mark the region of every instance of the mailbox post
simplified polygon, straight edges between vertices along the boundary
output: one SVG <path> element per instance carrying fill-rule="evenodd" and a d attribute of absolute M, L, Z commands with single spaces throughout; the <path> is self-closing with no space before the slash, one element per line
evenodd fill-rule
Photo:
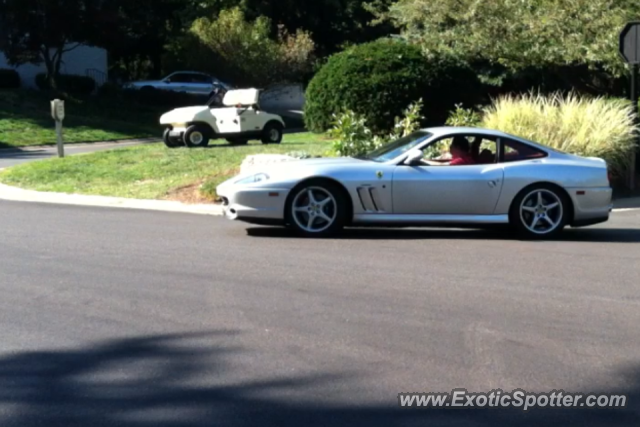
<path fill-rule="evenodd" d="M 65 112 L 64 101 L 57 99 L 51 100 L 51 113 L 52 117 L 55 121 L 55 125 L 57 140 L 57 145 L 58 157 L 64 157 L 64 149 L 62 131 L 62 123 L 65 116 Z"/>
<path fill-rule="evenodd" d="M 620 33 L 619 44 L 619 51 L 622 57 L 629 66 L 630 70 L 630 79 L 631 81 L 629 97 L 636 113 L 636 125 L 640 122 L 638 114 L 638 74 L 640 63 L 640 22 L 628 22 Z M 629 171 L 629 179 L 628 183 L 631 190 L 635 190 L 636 178 L 636 171 L 637 153 L 638 143 L 630 160 Z"/>

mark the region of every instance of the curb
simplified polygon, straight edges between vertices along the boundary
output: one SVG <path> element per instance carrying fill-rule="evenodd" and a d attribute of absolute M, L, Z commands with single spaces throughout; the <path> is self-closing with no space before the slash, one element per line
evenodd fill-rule
<path fill-rule="evenodd" d="M 219 216 L 223 216 L 224 212 L 222 206 L 214 204 L 186 204 L 175 201 L 151 200 L 135 199 L 115 197 L 85 195 L 35 191 L 22 189 L 2 184 L 0 184 L 0 200 L 23 202 L 44 203 L 83 206 L 118 208 L 159 211 Z"/>

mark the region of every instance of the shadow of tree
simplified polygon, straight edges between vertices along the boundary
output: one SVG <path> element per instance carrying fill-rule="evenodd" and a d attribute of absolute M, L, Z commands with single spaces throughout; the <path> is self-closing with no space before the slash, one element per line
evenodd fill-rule
<path fill-rule="evenodd" d="M 228 381 L 232 373 L 227 361 L 249 350 L 220 345 L 224 338 L 236 335 L 235 331 L 152 336 L 111 340 L 75 350 L 37 351 L 12 354 L 0 358 L 0 424 L 4 427 L 58 426 L 63 427 L 88 426 L 159 427 L 233 426 L 246 427 L 269 426 L 286 427 L 395 426 L 504 425 L 539 426 L 543 425 L 616 426 L 638 425 L 640 418 L 637 401 L 640 397 L 640 370 L 635 369 L 625 373 L 633 384 L 630 389 L 613 391 L 628 394 L 628 408 L 535 408 L 525 413 L 521 410 L 505 408 L 468 409 L 398 408 L 396 395 L 390 395 L 388 406 L 326 405 L 319 398 L 316 404 L 296 397 L 301 392 L 312 393 L 318 385 L 349 380 L 349 376 L 332 374 L 310 377 L 278 378 L 250 381 Z"/>

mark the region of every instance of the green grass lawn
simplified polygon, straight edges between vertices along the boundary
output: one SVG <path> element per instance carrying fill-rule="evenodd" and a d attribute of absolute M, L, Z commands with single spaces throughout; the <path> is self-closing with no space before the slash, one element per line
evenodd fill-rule
<path fill-rule="evenodd" d="M 150 137 L 159 137 L 161 130 L 157 122 L 163 110 L 153 107 L 124 105 L 113 100 L 92 97 L 85 99 L 68 99 L 65 103 L 66 117 L 63 124 L 64 143 L 89 142 Z M 50 115 L 50 95 L 44 92 L 32 90 L 15 90 L 1 89 L 0 94 L 0 148 L 56 144 L 55 123 Z"/>
<path fill-rule="evenodd" d="M 209 148 L 188 149 L 184 148 L 168 149 L 162 143 L 145 145 L 33 162 L 13 167 L 0 172 L 0 181 L 6 184 L 28 189 L 43 191 L 150 199 L 165 199 L 170 198 L 187 201 L 202 201 L 215 199 L 215 186 L 237 173 L 241 163 L 248 154 L 304 152 L 314 155 L 323 155 L 330 150 L 330 141 L 325 136 L 307 133 L 286 135 L 281 145 L 263 145 L 255 141 L 246 146 L 228 146 L 224 141 L 213 141 Z"/>

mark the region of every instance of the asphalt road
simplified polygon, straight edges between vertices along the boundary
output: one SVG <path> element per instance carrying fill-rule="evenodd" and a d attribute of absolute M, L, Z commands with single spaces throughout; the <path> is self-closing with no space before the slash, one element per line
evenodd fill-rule
<path fill-rule="evenodd" d="M 60 426 L 188 427 L 197 426 L 283 427 L 384 426 L 584 425 L 627 426 L 640 424 L 640 212 L 617 212 L 607 225 L 570 231 L 557 242 L 520 242 L 498 232 L 449 230 L 350 230 L 341 239 L 301 240 L 282 230 L 247 226 L 211 216 L 0 202 L 0 427 Z M 626 393 L 628 408 L 534 408 L 526 413 L 514 408 L 454 409 L 399 409 L 398 392 L 449 392 L 456 387 L 473 391 L 508 390 Z"/>
<path fill-rule="evenodd" d="M 57 148 L 54 146 L 46 146 L 38 147 L 0 149 L 0 169 L 1 169 L 32 161 L 41 160 L 57 156 Z M 65 144 L 65 156 L 107 150 L 124 147 L 138 145 L 142 143 L 155 142 L 158 141 L 138 140 L 123 142 L 104 142 L 81 144 Z"/>

